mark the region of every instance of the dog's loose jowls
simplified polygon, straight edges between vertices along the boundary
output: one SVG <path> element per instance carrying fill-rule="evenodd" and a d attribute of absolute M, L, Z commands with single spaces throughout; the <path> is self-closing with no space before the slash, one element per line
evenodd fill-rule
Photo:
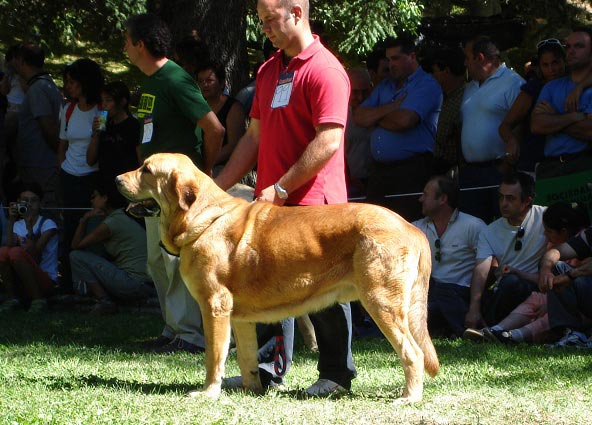
<path fill-rule="evenodd" d="M 232 324 L 244 387 L 257 392 L 261 391 L 257 358 L 256 322 L 277 322 L 284 318 L 320 310 L 339 302 L 360 301 L 395 349 L 402 362 L 406 381 L 401 401 L 414 402 L 422 398 L 424 369 L 433 377 L 439 369 L 438 358 L 427 330 L 427 295 L 431 264 L 430 249 L 424 234 L 396 214 L 381 207 L 364 204 L 351 204 L 293 207 L 278 207 L 266 202 L 250 202 L 230 196 L 194 166 L 188 157 L 178 154 L 156 154 L 149 157 L 140 168 L 117 177 L 117 185 L 122 194 L 132 201 L 154 199 L 161 208 L 160 231 L 163 244 L 169 252 L 180 255 L 180 271 L 187 286 L 200 305 L 206 340 L 206 380 L 203 393 L 210 398 L 219 397 Z"/>

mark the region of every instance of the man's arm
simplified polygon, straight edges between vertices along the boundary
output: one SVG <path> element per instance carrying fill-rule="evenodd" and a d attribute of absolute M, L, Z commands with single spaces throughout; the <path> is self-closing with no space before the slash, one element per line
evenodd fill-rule
<path fill-rule="evenodd" d="M 201 128 L 203 132 L 203 147 L 202 152 L 203 168 L 203 172 L 212 177 L 212 170 L 222 145 L 225 130 L 214 113 L 211 111 L 201 117 L 197 122 L 197 126 Z"/>
<path fill-rule="evenodd" d="M 571 259 L 578 257 L 575 251 L 567 242 L 550 249 L 544 254 L 539 263 L 539 278 L 538 283 L 540 292 L 544 293 L 552 289 L 556 281 L 556 277 L 553 273 L 552 270 L 558 261 Z"/>
<path fill-rule="evenodd" d="M 299 159 L 278 181 L 278 182 L 289 194 L 316 176 L 320 171 L 337 151 L 343 139 L 343 126 L 339 124 L 320 124 L 316 129 L 316 133 L 315 137 L 309 144 Z M 271 202 L 277 205 L 282 205 L 286 201 L 278 198 L 273 185 L 262 190 L 259 196 L 259 200 Z"/>
<path fill-rule="evenodd" d="M 405 131 L 413 128 L 418 125 L 420 121 L 420 117 L 416 112 L 412 110 L 403 109 L 399 109 L 389 113 L 378 122 L 379 126 L 387 130 L 395 132 Z"/>
<path fill-rule="evenodd" d="M 215 179 L 216 184 L 224 190 L 227 190 L 237 182 L 253 168 L 257 160 L 260 137 L 260 123 L 258 119 L 252 118 L 246 133 L 241 138 L 226 164 L 220 173 Z"/>
<path fill-rule="evenodd" d="M 532 134 L 549 135 L 561 132 L 569 126 L 575 123 L 585 120 L 587 116 L 582 112 L 573 112 L 562 114 L 557 113 L 551 105 L 547 101 L 542 101 L 536 105 L 532 114 L 531 127 Z"/>
<path fill-rule="evenodd" d="M 584 120 L 580 121 L 569 126 L 565 129 L 565 133 L 569 135 L 574 138 L 585 141 L 592 141 L 592 119 L 589 118 Z"/>
<path fill-rule="evenodd" d="M 366 128 L 372 127 L 379 125 L 384 128 L 389 129 L 381 123 L 392 114 L 399 111 L 400 106 L 408 94 L 404 93 L 393 101 L 389 103 L 375 107 L 365 106 L 360 106 L 353 112 L 353 121 L 359 126 Z M 398 118 L 395 116 L 390 118 L 390 120 Z M 414 111 L 405 111 L 409 113 Z"/>
<path fill-rule="evenodd" d="M 492 257 L 488 257 L 477 261 L 473 274 L 471 282 L 470 295 L 470 303 L 469 310 L 465 317 L 465 327 L 472 328 L 480 327 L 483 323 L 481 312 L 481 301 L 482 295 L 485 289 L 485 286 L 492 262 Z"/>
<path fill-rule="evenodd" d="M 37 118 L 44 140 L 53 151 L 56 152 L 58 151 L 59 141 L 59 127 L 57 122 L 50 116 L 42 116 Z"/>

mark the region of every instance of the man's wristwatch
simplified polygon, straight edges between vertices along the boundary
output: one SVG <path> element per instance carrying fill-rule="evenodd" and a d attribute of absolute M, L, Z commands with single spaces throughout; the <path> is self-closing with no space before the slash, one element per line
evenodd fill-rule
<path fill-rule="evenodd" d="M 277 181 L 274 185 L 274 188 L 277 195 L 280 199 L 285 200 L 288 198 L 288 193 L 284 188 L 283 189 Z"/>

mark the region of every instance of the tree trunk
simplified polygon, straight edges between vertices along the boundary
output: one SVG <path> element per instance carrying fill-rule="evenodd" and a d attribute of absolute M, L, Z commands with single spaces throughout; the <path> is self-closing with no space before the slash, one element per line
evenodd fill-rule
<path fill-rule="evenodd" d="M 249 68 L 246 45 L 246 5 L 245 0 L 147 0 L 147 10 L 152 13 L 156 13 L 168 24 L 173 36 L 173 45 L 186 35 L 195 34 L 206 41 L 212 58 L 225 66 L 227 73 L 227 84 L 234 95 L 248 83 Z"/>

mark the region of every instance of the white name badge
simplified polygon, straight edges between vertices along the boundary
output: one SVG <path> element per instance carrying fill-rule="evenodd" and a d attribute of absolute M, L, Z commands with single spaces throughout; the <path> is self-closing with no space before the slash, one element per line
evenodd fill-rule
<path fill-rule="evenodd" d="M 151 142 L 151 141 L 153 134 L 153 125 L 152 118 L 146 118 L 144 121 L 143 131 L 142 144 Z"/>
<path fill-rule="evenodd" d="M 280 75 L 274 94 L 271 105 L 272 109 L 288 106 L 292 90 L 294 77 L 295 73 L 293 71 L 288 73 L 284 73 Z"/>

